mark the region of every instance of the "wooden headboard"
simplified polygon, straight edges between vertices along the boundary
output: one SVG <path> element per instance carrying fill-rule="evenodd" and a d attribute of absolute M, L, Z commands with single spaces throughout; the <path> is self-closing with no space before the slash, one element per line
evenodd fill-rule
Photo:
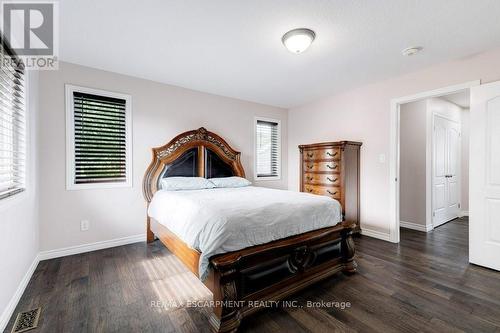
<path fill-rule="evenodd" d="M 150 202 L 154 193 L 158 190 L 160 179 L 167 177 L 179 176 L 190 177 L 201 177 L 210 178 L 236 176 L 245 177 L 245 173 L 240 160 L 240 153 L 231 148 L 226 141 L 216 134 L 208 131 L 203 127 L 196 130 L 189 131 L 178 135 L 168 143 L 166 145 L 152 149 L 153 156 L 152 161 L 147 170 L 143 182 L 143 193 L 146 200 Z"/>

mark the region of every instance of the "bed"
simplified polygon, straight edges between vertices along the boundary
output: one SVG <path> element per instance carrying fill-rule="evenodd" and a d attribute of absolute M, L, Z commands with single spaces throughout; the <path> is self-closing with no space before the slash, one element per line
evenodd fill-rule
<path fill-rule="evenodd" d="M 143 191 L 148 204 L 147 229 L 147 242 L 153 242 L 157 237 L 192 272 L 213 292 L 213 308 L 209 320 L 214 332 L 236 332 L 243 317 L 265 307 L 255 306 L 265 301 L 277 301 L 313 283 L 341 271 L 348 274 L 354 273 L 356 268 L 352 231 L 356 221 L 341 221 L 341 207 L 336 200 L 309 194 L 252 187 L 230 188 L 184 191 L 160 191 L 160 180 L 170 177 L 196 177 L 215 178 L 236 176 L 245 178 L 245 173 L 240 160 L 240 153 L 234 150 L 218 135 L 201 128 L 180 134 L 164 146 L 153 149 L 153 159 L 146 172 L 143 183 Z"/>

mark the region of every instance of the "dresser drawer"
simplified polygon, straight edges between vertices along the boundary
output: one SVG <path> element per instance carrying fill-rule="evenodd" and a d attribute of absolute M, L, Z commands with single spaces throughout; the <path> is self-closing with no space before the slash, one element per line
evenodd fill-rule
<path fill-rule="evenodd" d="M 340 159 L 340 148 L 321 148 L 323 149 L 306 150 L 303 152 L 304 160 L 324 160 L 328 159 L 332 160 L 333 159 L 337 160 Z"/>
<path fill-rule="evenodd" d="M 340 166 L 338 162 L 336 161 L 325 161 L 321 162 L 313 161 L 305 161 L 304 164 L 304 172 L 340 172 Z"/>
<path fill-rule="evenodd" d="M 325 174 L 305 173 L 304 176 L 304 182 L 305 184 L 316 185 L 320 185 L 339 186 L 340 184 L 340 176 L 337 174 Z"/>
<path fill-rule="evenodd" d="M 340 188 L 338 187 L 333 187 L 314 185 L 304 185 L 304 192 L 309 193 L 320 195 L 328 196 L 333 198 L 336 199 L 340 199 Z"/>

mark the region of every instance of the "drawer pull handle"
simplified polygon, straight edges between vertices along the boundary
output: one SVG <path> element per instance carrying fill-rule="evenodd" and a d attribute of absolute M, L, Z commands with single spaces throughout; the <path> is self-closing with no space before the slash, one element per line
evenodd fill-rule
<path fill-rule="evenodd" d="M 332 192 L 329 190 L 326 191 L 331 195 L 335 195 L 339 192 L 336 192 L 338 191 Z"/>
<path fill-rule="evenodd" d="M 315 166 L 313 165 L 307 165 L 308 168 L 311 169 Z"/>
<path fill-rule="evenodd" d="M 313 191 L 313 189 L 307 188 L 307 191 L 310 193 L 314 192 Z"/>
<path fill-rule="evenodd" d="M 326 166 L 330 169 L 336 169 L 337 167 L 337 165 L 331 166 L 332 165 L 328 165 Z"/>
<path fill-rule="evenodd" d="M 331 153 L 327 151 L 328 152 L 326 152 L 328 156 L 334 157 L 339 153 L 337 152 L 333 153 L 335 154 L 331 154 Z"/>
<path fill-rule="evenodd" d="M 334 182 L 338 180 L 338 178 L 332 179 L 329 177 L 327 177 L 327 180 L 331 182 Z"/>
<path fill-rule="evenodd" d="M 314 180 L 313 179 L 313 177 L 312 176 L 308 176 L 306 177 L 308 181 Z"/>
<path fill-rule="evenodd" d="M 311 158 L 315 155 L 312 153 L 307 153 L 307 155 L 310 159 Z"/>

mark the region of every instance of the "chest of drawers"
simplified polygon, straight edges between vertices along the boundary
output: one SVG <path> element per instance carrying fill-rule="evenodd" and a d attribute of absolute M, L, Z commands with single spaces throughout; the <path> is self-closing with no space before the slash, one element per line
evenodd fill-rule
<path fill-rule="evenodd" d="M 359 219 L 360 215 L 360 148 L 362 143 L 358 142 L 344 141 L 299 145 L 301 163 L 300 168 L 300 190 L 304 192 L 332 197 L 340 202 L 344 219 L 357 222 L 356 233 L 361 230 Z"/>

